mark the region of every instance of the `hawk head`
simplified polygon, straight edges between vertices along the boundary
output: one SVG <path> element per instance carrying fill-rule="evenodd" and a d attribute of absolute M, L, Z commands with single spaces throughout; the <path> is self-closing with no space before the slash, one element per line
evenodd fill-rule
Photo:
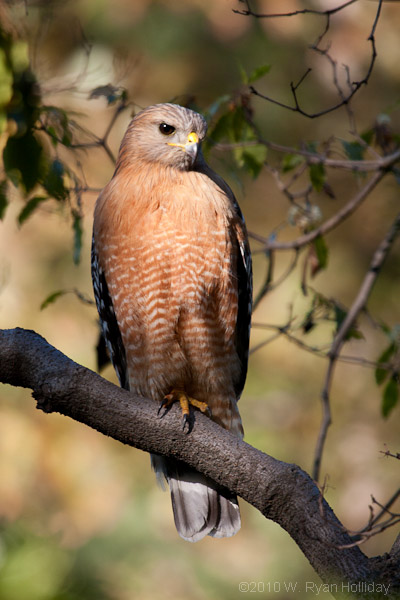
<path fill-rule="evenodd" d="M 130 123 L 121 145 L 120 154 L 121 159 L 130 161 L 137 160 L 154 163 L 158 163 L 182 170 L 189 170 L 204 160 L 201 153 L 201 143 L 206 134 L 207 126 L 205 119 L 199 114 L 191 110 L 175 104 L 166 103 L 151 106 L 138 113 Z"/>

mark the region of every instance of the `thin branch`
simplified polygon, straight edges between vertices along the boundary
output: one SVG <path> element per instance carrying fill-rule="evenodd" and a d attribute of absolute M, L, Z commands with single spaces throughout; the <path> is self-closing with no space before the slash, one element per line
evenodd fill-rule
<path fill-rule="evenodd" d="M 361 87 L 367 85 L 371 76 L 377 57 L 377 53 L 375 39 L 375 32 L 380 17 L 382 4 L 383 0 L 378 0 L 378 7 L 370 34 L 367 39 L 371 46 L 371 56 L 369 64 L 363 79 L 351 82 L 351 86 L 348 93 L 344 94 L 338 83 L 337 74 L 337 66 L 336 61 L 329 55 L 329 48 L 322 49 L 318 46 L 329 30 L 330 24 L 330 16 L 339 11 L 354 3 L 355 0 L 351 0 L 333 9 L 324 10 L 305 9 L 289 13 L 273 14 L 259 14 L 255 13 L 251 10 L 249 2 L 247 0 L 247 10 L 238 14 L 249 15 L 257 18 L 288 17 L 303 14 L 315 14 L 326 17 L 326 24 L 323 32 L 319 36 L 316 42 L 310 46 L 311 49 L 327 58 L 333 69 L 333 78 L 335 86 L 339 94 L 340 100 L 327 108 L 316 112 L 309 112 L 303 109 L 298 102 L 297 91 L 299 87 L 309 73 L 311 69 L 307 69 L 296 86 L 291 82 L 290 87 L 294 104 L 292 105 L 277 100 L 258 91 L 254 86 L 250 86 L 251 93 L 269 102 L 287 110 L 298 113 L 310 119 L 314 119 L 332 112 L 348 104 Z M 346 66 L 348 73 L 350 71 L 348 66 Z"/>
<path fill-rule="evenodd" d="M 333 341 L 329 354 L 329 363 L 321 395 L 323 415 L 316 447 L 313 469 L 313 479 L 318 482 L 323 451 L 328 429 L 331 422 L 330 401 L 330 391 L 336 362 L 342 347 L 345 342 L 349 332 L 353 326 L 357 317 L 365 306 L 377 278 L 382 268 L 384 262 L 392 246 L 394 241 L 400 232 L 400 212 L 389 231 L 376 250 L 372 258 L 370 266 L 357 295 L 351 307 L 341 325 Z"/>
<path fill-rule="evenodd" d="M 256 18 L 275 18 L 292 17 L 298 15 L 308 14 L 319 15 L 323 16 L 328 15 L 334 14 L 344 9 L 348 6 L 358 1 L 356 0 L 349 0 L 340 5 L 331 9 L 324 10 L 310 9 L 301 9 L 285 13 L 255 13 L 251 8 L 250 4 L 250 0 L 244 0 L 245 4 L 247 5 L 247 9 L 243 10 L 233 9 L 234 13 L 245 16 L 252 16 Z"/>
<path fill-rule="evenodd" d="M 400 514 L 392 512 L 390 508 L 400 495 L 400 487 L 392 496 L 384 506 L 376 500 L 372 495 L 371 497 L 372 503 L 369 507 L 370 513 L 370 517 L 368 522 L 365 527 L 360 530 L 356 531 L 347 530 L 347 532 L 354 540 L 352 544 L 344 546 L 346 548 L 357 545 L 361 545 L 373 537 L 392 527 L 400 523 Z M 374 515 L 373 505 L 379 506 L 380 510 L 377 515 Z M 388 517 L 383 521 L 379 523 L 379 522 L 384 516 Z"/>
<path fill-rule="evenodd" d="M 128 104 L 125 99 L 121 99 L 115 109 L 103 135 L 101 137 L 91 132 L 86 132 L 93 141 L 71 143 L 67 145 L 63 143 L 62 139 L 55 136 L 54 132 L 50 134 L 45 123 L 39 120 L 39 125 L 35 128 L 39 131 L 43 131 L 52 139 L 72 150 L 79 149 L 103 148 L 113 164 L 115 164 L 116 160 L 114 155 L 108 143 L 108 138 L 113 127 L 119 115 L 127 108 Z M 80 127 L 81 131 L 84 131 L 82 127 Z"/>
<path fill-rule="evenodd" d="M 386 503 L 384 506 L 379 505 L 381 509 L 379 513 L 374 517 L 371 520 L 364 528 L 359 531 L 359 533 L 363 533 L 369 529 L 370 527 L 375 525 L 384 515 L 388 513 L 390 508 L 396 501 L 400 496 L 400 487 Z M 400 516 L 399 514 L 395 516 Z"/>
<path fill-rule="evenodd" d="M 266 277 L 264 282 L 253 303 L 253 312 L 267 293 L 278 287 L 282 282 L 286 280 L 296 267 L 298 260 L 299 252 L 297 249 L 291 262 L 287 268 L 277 280 L 273 281 L 272 272 L 269 266 L 268 268 Z M 269 260 L 269 265 L 271 265 L 273 261 Z"/>
<path fill-rule="evenodd" d="M 271 241 L 261 236 L 257 236 L 258 241 L 265 244 L 263 250 L 289 250 L 302 248 L 320 236 L 325 234 L 337 227 L 341 223 L 352 215 L 357 208 L 366 200 L 372 191 L 385 175 L 385 171 L 380 170 L 375 172 L 364 186 L 349 201 L 345 206 L 320 226 L 309 232 L 300 236 L 294 240 L 286 242 Z M 257 235 L 253 233 L 253 238 Z"/>
<path fill-rule="evenodd" d="M 329 351 L 331 344 L 325 344 L 321 346 L 315 346 L 306 343 L 291 332 L 290 328 L 292 324 L 292 319 L 289 323 L 283 326 L 265 323 L 252 322 L 252 329 L 267 329 L 277 332 L 272 336 L 251 349 L 252 354 L 258 349 L 282 335 L 290 342 L 307 352 L 317 357 L 325 359 L 329 357 Z M 357 356 L 351 356 L 342 354 L 337 357 L 338 362 L 357 365 L 372 369 L 381 368 L 392 374 L 398 370 L 388 362 L 384 363 Z M 384 455 L 400 458 L 400 454 L 394 455 L 386 451 Z"/>
<path fill-rule="evenodd" d="M 375 172 L 376 170 L 388 168 L 400 160 L 400 151 L 399 149 L 392 153 L 372 160 L 343 160 L 329 158 L 324 155 L 271 142 L 259 136 L 258 140 L 234 143 L 218 143 L 213 146 L 217 151 L 222 151 L 234 149 L 240 147 L 263 145 L 272 150 L 280 153 L 289 154 L 295 154 L 304 157 L 307 161 L 307 165 L 312 165 L 321 164 L 328 168 L 335 168 L 343 170 L 362 173 L 365 172 Z"/>

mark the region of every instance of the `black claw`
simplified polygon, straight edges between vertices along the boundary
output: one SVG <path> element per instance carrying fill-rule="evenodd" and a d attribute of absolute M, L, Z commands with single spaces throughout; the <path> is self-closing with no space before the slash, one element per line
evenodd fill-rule
<path fill-rule="evenodd" d="M 183 423 L 182 429 L 185 433 L 186 426 L 187 428 L 187 432 L 188 434 L 192 431 L 193 427 L 193 418 L 189 415 L 187 415 L 185 414 L 182 419 Z"/>
<path fill-rule="evenodd" d="M 167 406 L 168 402 L 169 401 L 164 398 L 161 402 L 157 412 L 157 415 L 161 417 L 159 418 L 163 418 L 166 415 L 170 408 L 170 406 Z M 160 413 L 163 408 L 165 409 L 163 413 L 160 416 Z"/>
<path fill-rule="evenodd" d="M 183 431 L 185 431 L 185 427 L 188 426 L 188 429 L 190 427 L 189 416 L 186 414 L 185 414 L 182 419 L 182 423 L 183 423 L 182 427 Z"/>

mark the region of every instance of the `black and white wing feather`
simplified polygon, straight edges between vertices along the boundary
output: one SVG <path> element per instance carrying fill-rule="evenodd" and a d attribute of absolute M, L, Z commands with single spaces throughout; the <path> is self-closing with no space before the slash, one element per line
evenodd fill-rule
<path fill-rule="evenodd" d="M 127 374 L 127 367 L 126 354 L 117 320 L 104 273 L 99 262 L 94 240 L 92 241 L 91 264 L 92 280 L 95 299 L 100 319 L 101 330 L 113 365 L 116 371 L 121 387 L 125 389 L 129 390 L 129 382 Z"/>

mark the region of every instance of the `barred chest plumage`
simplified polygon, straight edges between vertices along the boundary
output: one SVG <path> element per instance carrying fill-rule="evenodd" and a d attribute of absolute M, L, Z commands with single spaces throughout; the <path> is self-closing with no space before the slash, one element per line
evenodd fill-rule
<path fill-rule="evenodd" d="M 173 387 L 182 386 L 199 399 L 218 389 L 217 397 L 222 393 L 233 398 L 232 382 L 239 367 L 234 341 L 237 312 L 237 281 L 233 274 L 236 270 L 237 252 L 228 229 L 216 213 L 208 223 L 195 222 L 193 226 L 181 219 L 161 206 L 141 220 L 140 226 L 129 231 L 107 227 L 107 238 L 101 242 L 103 267 L 108 276 L 108 285 L 126 351 L 131 389 L 159 400 Z"/>

